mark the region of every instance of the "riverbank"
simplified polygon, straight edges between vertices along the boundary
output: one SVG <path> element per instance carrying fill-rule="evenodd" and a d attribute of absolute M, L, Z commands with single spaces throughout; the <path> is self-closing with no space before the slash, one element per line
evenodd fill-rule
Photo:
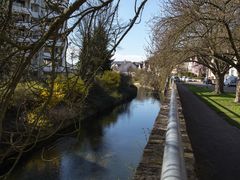
<path fill-rule="evenodd" d="M 102 179 L 106 180 L 121 179 L 130 179 L 133 175 L 133 171 L 137 166 L 142 154 L 143 149 L 146 144 L 149 133 L 153 126 L 154 121 L 158 114 L 160 108 L 160 104 L 159 100 L 154 98 L 151 92 L 142 88 L 138 90 L 137 97 L 131 101 L 118 106 L 104 115 L 95 117 L 82 122 L 78 132 L 60 137 L 52 142 L 48 143 L 42 148 L 32 154 L 27 156 L 25 160 L 20 163 L 9 178 L 9 180 L 17 179 L 21 180 L 30 179 L 40 180 L 45 179 Z"/>
<path fill-rule="evenodd" d="M 114 94 L 110 94 L 104 90 L 104 89 L 97 85 L 93 88 L 92 88 L 84 102 L 84 107 L 83 103 L 79 104 L 75 104 L 71 109 L 68 107 L 63 105 L 59 106 L 52 111 L 52 117 L 54 117 L 56 126 L 51 128 L 53 129 L 55 128 L 56 130 L 53 135 L 48 133 L 51 131 L 47 131 L 44 135 L 37 137 L 39 138 L 37 142 L 34 141 L 26 147 L 28 153 L 23 153 L 21 159 L 22 159 L 30 153 L 41 147 L 45 144 L 47 144 L 66 133 L 77 131 L 81 121 L 86 121 L 91 118 L 98 116 L 107 112 L 111 110 L 115 107 L 128 101 L 129 101 L 135 97 L 137 93 L 137 88 L 132 85 L 127 83 L 119 87 L 118 91 Z M 15 157 L 17 157 L 23 151 L 16 149 L 12 146 L 8 146 L 4 144 L 1 144 L 1 155 L 0 174 L 4 174 L 11 166 L 14 162 Z"/>

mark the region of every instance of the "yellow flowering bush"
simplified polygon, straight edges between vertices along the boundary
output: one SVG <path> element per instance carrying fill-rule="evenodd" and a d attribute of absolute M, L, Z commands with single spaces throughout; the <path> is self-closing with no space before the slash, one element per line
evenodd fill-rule
<path fill-rule="evenodd" d="M 26 123 L 32 125 L 36 127 L 36 128 L 40 127 L 44 128 L 42 127 L 47 127 L 51 126 L 47 117 L 48 116 L 42 115 L 40 115 L 37 110 L 36 108 L 35 110 L 31 111 L 26 114 Z"/>
<path fill-rule="evenodd" d="M 51 96 L 49 104 L 50 106 L 54 106 L 58 104 L 60 102 L 64 100 L 65 94 L 63 89 L 64 85 L 58 82 L 55 82 L 53 87 L 53 91 Z M 47 100 L 49 98 L 51 91 L 51 89 L 46 88 L 42 88 L 40 95 L 44 100 Z"/>
<path fill-rule="evenodd" d="M 54 84 L 53 93 L 49 104 L 51 105 L 49 106 L 54 106 L 58 104 L 60 102 L 66 99 L 66 98 L 70 98 L 70 99 L 78 97 L 81 95 L 86 94 L 86 88 L 82 79 L 77 76 L 74 76 L 67 78 L 63 76 L 59 75 L 55 80 Z M 50 94 L 50 90 L 46 88 L 43 88 L 41 92 L 41 97 L 44 97 L 42 98 L 46 99 L 48 98 Z"/>
<path fill-rule="evenodd" d="M 63 75 L 57 75 L 56 79 L 54 81 L 53 90 L 51 90 L 52 87 L 51 80 L 49 79 L 43 83 L 35 81 L 22 82 L 18 84 L 14 94 L 13 101 L 14 106 L 15 105 L 19 105 L 23 103 L 22 102 L 26 101 L 31 102 L 38 102 L 34 104 L 36 105 L 39 103 L 45 102 L 49 99 L 49 106 L 51 107 L 55 106 L 61 102 L 67 100 L 67 97 L 71 102 L 74 98 L 76 99 L 80 98 L 82 95 L 87 94 L 87 89 L 82 79 L 77 76 L 71 76 L 67 78 Z"/>

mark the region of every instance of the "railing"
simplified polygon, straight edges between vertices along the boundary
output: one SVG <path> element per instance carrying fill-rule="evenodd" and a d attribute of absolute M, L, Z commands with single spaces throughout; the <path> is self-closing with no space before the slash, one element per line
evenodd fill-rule
<path fill-rule="evenodd" d="M 172 90 L 171 94 L 170 107 L 168 124 L 166 134 L 165 144 L 164 151 L 163 162 L 161 176 L 161 180 L 187 180 L 186 171 L 183 155 L 183 150 L 180 132 L 179 123 L 177 103 L 176 96 L 176 86 L 173 82 L 172 85 Z"/>

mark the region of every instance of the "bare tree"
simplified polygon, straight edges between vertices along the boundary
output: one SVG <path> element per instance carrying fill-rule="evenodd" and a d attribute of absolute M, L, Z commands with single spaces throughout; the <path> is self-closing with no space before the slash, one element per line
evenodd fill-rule
<path fill-rule="evenodd" d="M 165 47 L 165 51 L 167 49 L 173 53 L 178 53 L 185 54 L 183 59 L 178 62 L 184 61 L 192 57 L 197 56 L 203 58 L 207 56 L 208 64 L 211 64 L 212 59 L 224 61 L 229 66 L 235 67 L 239 71 L 239 19 L 239 1 L 235 0 L 226 1 L 222 0 L 218 1 L 214 0 L 207 1 L 179 0 L 169 0 L 166 5 L 165 14 L 165 18 L 157 18 L 154 30 L 154 36 L 156 44 L 164 44 L 162 43 L 157 43 L 163 39 L 167 39 Z M 235 101 L 239 103 L 239 84 L 237 87 L 236 97 Z M 158 45 L 154 46 L 158 48 Z"/>
<path fill-rule="evenodd" d="M 110 19 L 114 16 L 114 21 L 117 22 L 117 12 L 119 1 L 109 0 L 104 1 L 98 0 L 91 1 L 81 0 L 77 0 L 70 4 L 66 1 L 45 1 L 44 6 L 39 8 L 45 9 L 45 13 L 40 18 L 31 20 L 31 22 L 22 22 L 29 17 L 21 17 L 14 13 L 13 6 L 14 1 L 10 0 L 5 0 L 1 2 L 0 11 L 0 22 L 3 26 L 0 27 L 0 39 L 1 43 L 0 50 L 0 72 L 1 76 L 0 89 L 0 140 L 4 147 L 0 153 L 1 157 L 0 161 L 3 162 L 12 154 L 17 154 L 14 161 L 13 165 L 5 175 L 8 175 L 13 169 L 24 152 L 27 152 L 33 148 L 37 142 L 42 141 L 48 138 L 58 131 L 61 126 L 64 122 L 60 121 L 56 127 L 43 130 L 39 125 L 46 125 L 49 111 L 52 106 L 56 105 L 54 101 L 55 91 L 59 84 L 56 84 L 59 64 L 62 57 L 63 48 L 57 49 L 57 45 L 60 40 L 66 41 L 68 37 L 81 23 L 85 17 L 90 17 L 91 22 L 105 10 L 112 6 L 117 9 L 110 14 L 107 14 L 106 21 Z M 31 92 L 34 97 L 39 97 L 40 94 L 45 93 L 45 98 L 37 99 L 38 104 L 31 104 L 31 102 L 22 102 L 16 114 L 18 118 L 10 121 L 7 116 L 8 109 L 11 108 L 14 95 L 17 93 L 16 89 L 20 84 L 25 82 L 27 89 L 23 91 Z M 135 12 L 130 22 L 123 24 L 114 30 L 118 31 L 118 36 L 115 40 L 114 44 L 109 51 L 110 54 L 115 51 L 121 41 L 131 29 L 140 16 L 144 6 L 148 0 L 142 0 L 135 8 Z M 34 59 L 41 49 L 48 47 L 51 58 L 45 63 L 35 64 Z M 48 74 L 50 78 L 46 79 L 41 76 L 43 73 L 42 69 L 48 67 L 50 70 Z M 36 72 L 40 73 L 40 79 L 37 77 L 37 83 L 34 83 L 32 74 Z M 32 119 L 31 124 L 25 124 L 27 119 Z M 75 19 L 66 27 L 67 22 Z M 40 31 L 33 31 L 37 26 Z M 67 90 L 71 90 L 73 87 L 68 86 Z M 108 30 L 111 32 L 112 27 Z M 74 80 L 78 80 L 78 76 Z M 42 84 L 40 88 L 39 82 Z M 67 44 L 63 47 L 66 48 Z M 33 109 L 28 109 L 30 107 Z"/>
<path fill-rule="evenodd" d="M 226 63 L 216 59 L 213 59 L 212 56 L 203 55 L 199 55 L 196 60 L 191 61 L 194 62 L 195 62 L 204 66 L 208 68 L 209 68 L 216 78 L 215 90 L 214 90 L 216 94 L 220 94 L 224 93 L 224 78 L 225 74 L 229 71 L 230 67 L 230 65 Z"/>

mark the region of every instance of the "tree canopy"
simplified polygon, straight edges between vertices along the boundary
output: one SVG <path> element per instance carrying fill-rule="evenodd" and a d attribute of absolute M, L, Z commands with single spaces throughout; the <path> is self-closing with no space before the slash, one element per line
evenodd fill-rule
<path fill-rule="evenodd" d="M 153 26 L 153 39 L 154 45 L 150 48 L 153 55 L 168 54 L 165 58 L 161 55 L 159 59 L 161 61 L 166 61 L 166 57 L 170 56 L 175 57 L 168 60 L 172 67 L 177 64 L 182 62 L 189 61 L 190 58 L 197 57 L 200 63 L 208 66 L 217 77 L 221 71 L 226 73 L 226 69 L 230 67 L 235 67 L 239 74 L 240 70 L 239 65 L 240 64 L 239 53 L 239 29 L 240 25 L 239 16 L 240 5 L 238 0 L 206 0 L 201 1 L 187 0 L 168 0 L 165 6 L 164 12 L 165 16 L 163 17 L 156 17 Z M 235 102 L 240 102 L 240 98 L 239 85 L 238 85 Z M 211 62 L 215 63 L 214 67 Z M 223 68 L 222 70 L 219 65 Z M 222 67 L 222 65 L 227 67 Z"/>

